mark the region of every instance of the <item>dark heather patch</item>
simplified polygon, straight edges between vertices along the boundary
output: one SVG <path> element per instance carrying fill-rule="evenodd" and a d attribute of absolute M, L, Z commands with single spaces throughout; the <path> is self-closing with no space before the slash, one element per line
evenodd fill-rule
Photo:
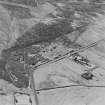
<path fill-rule="evenodd" d="M 73 27 L 72 29 L 71 23 L 65 20 L 62 21 L 59 21 L 59 22 L 51 24 L 52 25 L 47 25 L 43 23 L 39 23 L 31 28 L 31 29 L 25 32 L 22 36 L 23 37 L 18 38 L 14 46 L 9 49 L 10 50 L 12 50 L 10 51 L 18 49 L 28 47 L 35 44 L 46 42 L 52 41 L 58 37 L 59 37 L 66 34 L 73 32 Z"/>
<path fill-rule="evenodd" d="M 10 83 L 14 84 L 16 87 L 21 88 L 27 88 L 29 85 L 29 77 L 25 75 L 27 74 L 25 73 L 23 72 L 25 72 L 24 69 L 24 65 L 22 65 L 18 63 L 13 63 L 12 61 L 12 65 L 11 63 L 10 68 L 7 68 L 5 67 L 7 63 L 6 61 L 0 60 L 0 79 L 2 79 L 8 81 Z"/>

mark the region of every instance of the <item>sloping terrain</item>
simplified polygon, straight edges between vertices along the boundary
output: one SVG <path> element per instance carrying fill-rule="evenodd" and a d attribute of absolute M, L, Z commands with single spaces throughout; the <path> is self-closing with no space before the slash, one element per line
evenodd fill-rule
<path fill-rule="evenodd" d="M 76 0 L 75 1 L 67 0 L 68 1 L 60 0 L 54 0 L 52 1 L 46 0 L 42 2 L 41 0 L 35 2 L 34 0 L 31 2 L 28 0 L 24 1 L 16 0 L 0 0 L 0 7 L 0 36 L 2 40 L 0 42 L 0 56 L 1 54 L 0 63 L 0 104 L 9 105 L 15 104 L 18 105 L 24 103 L 28 105 L 90 105 L 104 105 L 105 91 L 105 37 L 104 33 L 105 23 L 105 9 L 103 0 L 99 2 L 90 0 L 89 1 L 85 0 L 80 1 Z M 11 96 L 9 100 L 8 96 Z"/>

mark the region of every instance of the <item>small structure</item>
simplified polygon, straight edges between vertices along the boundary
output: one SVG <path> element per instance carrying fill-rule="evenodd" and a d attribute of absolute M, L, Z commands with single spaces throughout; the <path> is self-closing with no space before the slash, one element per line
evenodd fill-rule
<path fill-rule="evenodd" d="M 92 64 L 91 64 L 89 60 L 86 58 L 82 56 L 77 53 L 73 54 L 71 57 L 70 55 L 70 59 L 71 59 L 75 62 L 85 66 L 89 68 L 94 68 L 96 66 Z"/>
<path fill-rule="evenodd" d="M 84 73 L 80 76 L 87 80 L 92 80 L 92 79 L 94 75 L 92 73 L 88 72 Z"/>

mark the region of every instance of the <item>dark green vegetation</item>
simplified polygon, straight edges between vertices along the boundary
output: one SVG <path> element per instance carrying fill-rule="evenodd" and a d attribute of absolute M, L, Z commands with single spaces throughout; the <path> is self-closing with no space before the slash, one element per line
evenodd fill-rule
<path fill-rule="evenodd" d="M 2 60 L 0 60 L 0 78 L 5 80 L 9 82 L 9 83 L 13 83 L 16 87 L 21 88 L 25 88 L 29 86 L 29 77 L 26 75 L 26 71 L 24 70 L 25 68 L 23 67 L 25 66 L 15 62 L 11 62 L 10 67 L 5 67 L 7 66 L 7 62 L 6 62 Z"/>
<path fill-rule="evenodd" d="M 17 40 L 17 41 L 14 47 L 26 47 L 31 45 L 36 44 L 43 42 L 46 42 L 56 39 L 56 38 L 69 33 L 73 32 L 73 29 L 70 22 L 65 20 L 61 20 L 63 21 L 60 21 L 56 23 L 49 25 L 43 23 L 39 23 L 26 32 L 25 32 L 23 36 L 18 39 Z"/>
<path fill-rule="evenodd" d="M 23 37 L 18 38 L 16 42 L 13 47 L 10 48 L 3 51 L 4 52 L 8 52 L 9 54 L 9 50 L 11 53 L 11 51 L 15 51 L 16 50 L 25 48 L 30 46 L 33 45 L 44 42 L 50 42 L 54 40 L 59 37 L 64 36 L 62 35 L 68 34 L 74 31 L 73 27 L 71 25 L 71 21 L 63 20 L 58 21 L 57 23 L 55 23 L 48 25 L 43 23 L 39 23 L 31 28 L 31 29 L 25 32 L 22 36 Z"/>

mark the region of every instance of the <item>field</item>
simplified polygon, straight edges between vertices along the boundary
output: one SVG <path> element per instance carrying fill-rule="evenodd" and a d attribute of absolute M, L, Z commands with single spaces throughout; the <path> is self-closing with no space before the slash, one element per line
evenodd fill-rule
<path fill-rule="evenodd" d="M 53 1 L 47 0 L 0 0 L 0 105 L 104 105 L 105 103 L 104 98 L 105 100 L 105 4 L 104 0 L 100 1 L 94 0 L 51 0 Z"/>

